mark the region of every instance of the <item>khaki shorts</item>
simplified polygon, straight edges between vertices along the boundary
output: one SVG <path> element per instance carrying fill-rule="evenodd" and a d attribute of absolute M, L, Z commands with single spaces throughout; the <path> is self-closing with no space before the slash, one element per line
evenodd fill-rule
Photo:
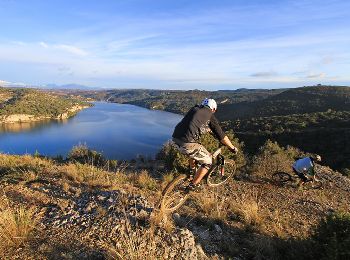
<path fill-rule="evenodd" d="M 177 145 L 178 149 L 182 154 L 186 155 L 202 164 L 211 165 L 212 163 L 212 157 L 210 153 L 208 152 L 204 146 L 198 143 L 184 143 L 175 139 L 173 139 L 174 143 Z"/>

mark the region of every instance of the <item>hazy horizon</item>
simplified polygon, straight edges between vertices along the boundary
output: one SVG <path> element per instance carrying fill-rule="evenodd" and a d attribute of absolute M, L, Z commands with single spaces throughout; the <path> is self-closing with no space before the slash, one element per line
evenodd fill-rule
<path fill-rule="evenodd" d="M 19 82 L 32 86 L 76 84 L 105 89 L 122 89 L 221 90 L 245 88 L 292 88 L 318 84 L 331 85 L 350 85 L 350 48 L 350 19 L 348 13 L 350 2 L 337 0 L 319 2 L 314 0 L 302 1 L 234 1 L 186 1 L 182 0 L 174 2 L 156 0 L 106 1 L 99 3 L 92 1 L 49 1 L 0 0 L 2 32 L 0 36 L 0 81 Z"/>

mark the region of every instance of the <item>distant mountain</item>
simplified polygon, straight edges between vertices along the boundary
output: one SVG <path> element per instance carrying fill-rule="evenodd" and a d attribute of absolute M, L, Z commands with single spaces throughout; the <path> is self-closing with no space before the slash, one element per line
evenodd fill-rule
<path fill-rule="evenodd" d="M 73 83 L 61 85 L 59 85 L 52 83 L 47 84 L 43 85 L 34 85 L 25 83 L 11 82 L 3 80 L 0 80 L 0 87 L 22 88 L 29 88 L 48 89 L 58 89 L 77 90 L 92 90 L 101 89 L 99 88 L 93 87 L 77 84 Z"/>
<path fill-rule="evenodd" d="M 36 86 L 29 85 L 25 83 L 13 82 L 6 81 L 2 80 L 0 80 L 0 87 L 4 87 L 21 88 L 33 88 Z"/>

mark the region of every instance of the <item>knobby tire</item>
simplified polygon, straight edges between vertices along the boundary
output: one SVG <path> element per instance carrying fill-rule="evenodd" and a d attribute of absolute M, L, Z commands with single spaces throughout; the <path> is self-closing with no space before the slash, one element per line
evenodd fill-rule
<path fill-rule="evenodd" d="M 187 200 L 189 195 L 184 192 L 184 189 L 189 182 L 188 181 L 188 176 L 185 174 L 181 174 L 171 181 L 166 187 L 163 191 L 162 194 L 161 208 L 164 212 L 169 213 L 173 212 L 183 205 L 186 201 Z"/>
<path fill-rule="evenodd" d="M 290 174 L 283 172 L 276 172 L 272 175 L 272 179 L 275 183 L 279 184 L 283 184 L 287 182 L 292 181 L 292 176 Z"/>
<path fill-rule="evenodd" d="M 221 174 L 221 165 L 215 165 L 208 175 L 207 178 L 207 182 L 208 186 L 213 187 L 219 186 L 226 182 L 235 174 L 236 170 L 236 165 L 234 160 L 225 160 L 224 169 L 224 175 Z"/>

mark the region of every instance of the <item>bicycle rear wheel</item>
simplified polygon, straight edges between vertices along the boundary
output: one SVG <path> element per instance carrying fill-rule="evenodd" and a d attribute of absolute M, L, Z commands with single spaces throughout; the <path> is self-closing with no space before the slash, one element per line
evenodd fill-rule
<path fill-rule="evenodd" d="M 220 165 L 215 165 L 212 169 L 208 175 L 207 180 L 207 182 L 208 186 L 213 187 L 221 185 L 224 183 L 235 174 L 236 169 L 236 165 L 234 160 L 225 160 L 225 162 L 224 166 Z"/>
<path fill-rule="evenodd" d="M 275 183 L 280 184 L 282 184 L 288 182 L 292 180 L 292 176 L 289 174 L 285 172 L 276 172 L 272 175 L 272 179 Z"/>
<path fill-rule="evenodd" d="M 183 174 L 181 174 L 171 181 L 162 192 L 161 209 L 162 210 L 167 213 L 170 213 L 176 210 L 183 205 L 188 198 L 189 194 L 185 193 L 185 187 L 189 184 L 188 177 L 187 175 Z"/>

